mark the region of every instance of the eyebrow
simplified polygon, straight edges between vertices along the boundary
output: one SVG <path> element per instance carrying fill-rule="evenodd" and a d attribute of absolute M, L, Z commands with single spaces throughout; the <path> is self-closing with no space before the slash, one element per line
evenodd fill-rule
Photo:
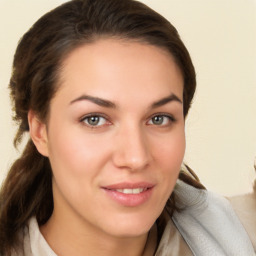
<path fill-rule="evenodd" d="M 113 102 L 103 99 L 100 98 L 87 95 L 83 95 L 71 101 L 70 104 L 72 104 L 79 101 L 87 100 L 92 102 L 100 106 L 110 108 L 116 108 L 116 106 Z"/>
<path fill-rule="evenodd" d="M 116 108 L 116 104 L 108 100 L 92 96 L 87 95 L 83 95 L 71 101 L 70 104 L 81 101 L 86 100 L 90 101 L 100 106 L 108 108 Z M 163 98 L 153 103 L 151 106 L 152 109 L 155 108 L 162 106 L 170 102 L 174 101 L 182 104 L 182 100 L 179 97 L 172 93 L 170 96 Z"/>
<path fill-rule="evenodd" d="M 172 93 L 170 96 L 164 98 L 159 100 L 160 101 L 157 101 L 152 104 L 152 108 L 156 108 L 164 105 L 168 103 L 173 101 L 176 102 L 183 104 L 182 100 L 179 97 Z"/>

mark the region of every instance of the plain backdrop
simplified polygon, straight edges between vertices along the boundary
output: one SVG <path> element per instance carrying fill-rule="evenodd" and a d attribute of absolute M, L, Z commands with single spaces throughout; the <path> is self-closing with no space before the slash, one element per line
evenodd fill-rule
<path fill-rule="evenodd" d="M 252 190 L 252 184 L 255 177 L 254 172 L 254 163 L 256 155 L 256 0 L 144 0 L 144 2 L 167 18 L 178 30 L 192 57 L 197 73 L 198 86 L 193 106 L 186 123 L 187 148 L 185 158 L 186 163 L 190 165 L 198 175 L 205 186 L 209 189 L 221 194 L 229 196 L 248 192 Z M 14 149 L 12 142 L 16 128 L 11 118 L 12 114 L 9 100 L 8 83 L 10 77 L 12 60 L 18 40 L 41 15 L 65 1 L 57 0 L 0 0 L 0 183 L 4 178 L 8 169 L 13 161 L 20 153 Z"/>

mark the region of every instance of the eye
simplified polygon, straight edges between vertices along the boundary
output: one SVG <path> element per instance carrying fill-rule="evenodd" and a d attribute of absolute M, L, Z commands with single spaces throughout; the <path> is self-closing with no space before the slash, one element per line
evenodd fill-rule
<path fill-rule="evenodd" d="M 159 114 L 161 115 L 156 115 L 151 118 L 148 122 L 149 125 L 163 126 L 167 126 L 174 122 L 175 122 L 175 120 L 172 116 L 168 115 Z"/>
<path fill-rule="evenodd" d="M 98 115 L 94 114 L 92 115 L 86 116 L 81 119 L 81 123 L 82 122 L 86 125 L 93 128 L 104 126 L 104 125 L 109 124 L 109 122 L 105 117 Z"/>

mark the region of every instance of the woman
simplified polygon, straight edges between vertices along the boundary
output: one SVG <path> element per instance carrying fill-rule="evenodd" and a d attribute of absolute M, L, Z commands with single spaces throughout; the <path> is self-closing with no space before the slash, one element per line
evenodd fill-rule
<path fill-rule="evenodd" d="M 15 111 L 15 119 L 20 125 L 14 144 L 20 143 L 23 133 L 29 132 L 31 137 L 21 157 L 13 164 L 1 191 L 0 200 L 1 207 L 0 220 L 1 239 L 0 251 L 2 255 L 170 255 L 253 255 L 253 249 L 246 233 L 227 202 L 206 191 L 189 170 L 180 173 L 185 147 L 184 122 L 194 94 L 196 84 L 194 68 L 189 55 L 176 30 L 168 21 L 143 4 L 130 0 L 73 0 L 62 5 L 39 19 L 20 41 L 14 59 L 10 88 Z"/>

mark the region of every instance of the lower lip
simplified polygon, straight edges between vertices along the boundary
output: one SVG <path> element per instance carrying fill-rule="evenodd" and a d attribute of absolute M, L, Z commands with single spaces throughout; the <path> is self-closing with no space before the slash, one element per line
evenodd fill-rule
<path fill-rule="evenodd" d="M 126 194 L 113 190 L 105 189 L 103 188 L 107 195 L 112 199 L 118 203 L 124 206 L 131 207 L 135 207 L 143 204 L 149 200 L 151 195 L 152 195 L 153 187 L 152 187 L 138 194 Z"/>

